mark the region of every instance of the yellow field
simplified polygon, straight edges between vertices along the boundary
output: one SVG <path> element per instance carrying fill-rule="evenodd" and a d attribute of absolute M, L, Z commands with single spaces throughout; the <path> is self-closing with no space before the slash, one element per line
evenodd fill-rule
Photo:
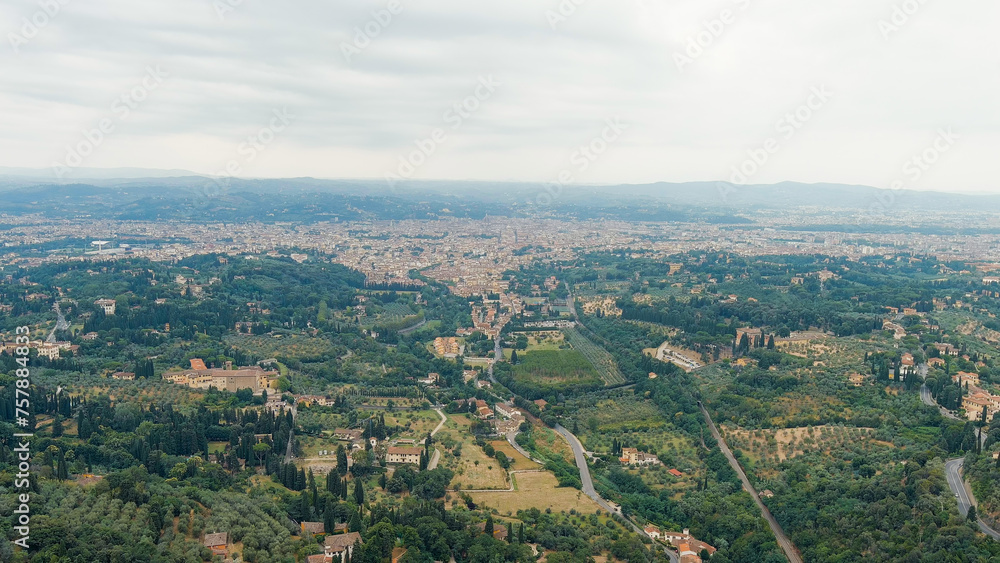
<path fill-rule="evenodd" d="M 502 469 L 496 460 L 487 456 L 474 442 L 470 441 L 462 444 L 462 457 L 457 461 L 457 466 L 452 468 L 456 474 L 451 485 L 463 489 L 505 489 L 509 488 L 506 471 Z"/>
<path fill-rule="evenodd" d="M 503 470 L 495 459 L 487 456 L 475 443 L 474 438 L 470 431 L 471 422 L 467 415 L 453 415 L 448 415 L 448 421 L 439 433 L 435 436 L 435 440 L 439 442 L 450 439 L 461 443 L 462 456 L 458 459 L 448 456 L 442 458 L 442 465 L 451 469 L 455 472 L 455 477 L 450 486 L 464 489 L 506 489 L 510 487 L 507 478 L 507 472 Z"/>
<path fill-rule="evenodd" d="M 532 470 L 541 468 L 538 464 L 525 457 L 514 449 L 505 439 L 491 442 L 495 450 L 504 452 L 507 457 L 513 461 L 510 470 L 515 471 Z"/>
<path fill-rule="evenodd" d="M 582 513 L 592 513 L 599 510 L 599 506 L 591 499 L 575 488 L 559 488 L 556 478 L 549 472 L 518 473 L 514 474 L 516 491 L 470 493 L 477 504 L 495 508 L 502 514 L 515 513 L 519 510 L 534 508 L 542 510 L 550 508 L 554 511 L 568 511 L 573 508 Z"/>

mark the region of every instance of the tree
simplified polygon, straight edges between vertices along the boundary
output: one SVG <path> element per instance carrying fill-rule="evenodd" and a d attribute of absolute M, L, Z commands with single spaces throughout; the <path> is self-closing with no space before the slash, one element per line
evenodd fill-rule
<path fill-rule="evenodd" d="M 252 449 L 258 461 L 258 465 L 263 465 L 263 460 L 271 449 L 271 446 L 265 442 L 260 442 L 255 444 Z"/>
<path fill-rule="evenodd" d="M 337 452 L 337 471 L 342 477 L 346 475 L 348 471 L 348 461 L 346 451 L 343 445 L 338 445 Z"/>
<path fill-rule="evenodd" d="M 355 503 L 359 506 L 363 506 L 365 499 L 365 495 L 363 486 L 360 479 L 355 479 L 354 496 Z"/>
<path fill-rule="evenodd" d="M 977 511 L 976 507 L 974 506 L 970 506 L 967 515 L 967 519 L 970 521 L 975 522 L 978 520 Z"/>
<path fill-rule="evenodd" d="M 65 458 L 65 452 L 61 449 L 58 456 L 57 478 L 61 480 L 66 480 L 69 478 L 67 464 Z"/>
<path fill-rule="evenodd" d="M 518 362 L 518 356 L 516 350 L 512 350 L 512 352 L 510 362 L 512 364 L 517 364 Z"/>
<path fill-rule="evenodd" d="M 491 514 L 487 518 L 484 529 L 484 533 L 492 537 L 494 533 L 494 522 Z"/>

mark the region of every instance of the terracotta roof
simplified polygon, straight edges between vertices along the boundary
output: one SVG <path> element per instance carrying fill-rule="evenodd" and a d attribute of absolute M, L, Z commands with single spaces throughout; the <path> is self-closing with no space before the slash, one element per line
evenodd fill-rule
<path fill-rule="evenodd" d="M 332 551 L 341 551 L 362 541 L 360 534 L 356 532 L 348 532 L 350 533 L 327 536 L 324 543 L 325 547 Z"/>
<path fill-rule="evenodd" d="M 224 546 L 228 544 L 228 533 L 224 532 L 222 533 L 218 533 L 206 534 L 204 541 L 204 545 L 207 547 Z"/>

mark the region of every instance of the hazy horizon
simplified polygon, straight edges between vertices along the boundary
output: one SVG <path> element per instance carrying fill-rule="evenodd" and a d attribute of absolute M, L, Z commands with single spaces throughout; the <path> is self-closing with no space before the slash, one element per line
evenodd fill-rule
<path fill-rule="evenodd" d="M 0 88 L 0 117 L 7 124 L 0 139 L 0 165 L 53 169 L 70 178 L 77 167 L 181 168 L 203 174 L 229 173 L 238 177 L 395 178 L 617 184 L 726 180 L 755 185 L 790 181 L 968 193 L 997 192 L 990 165 L 1000 145 L 991 99 L 999 77 L 981 68 L 996 68 L 1000 58 L 987 35 L 977 33 L 978 24 L 1000 14 L 1000 6 L 980 0 L 959 5 L 855 0 L 846 5 L 735 0 L 708 5 L 690 0 L 669 4 L 648 0 L 612 6 L 581 1 L 511 2 L 487 12 L 450 0 L 418 5 L 396 0 L 336 6 L 313 2 L 295 8 L 232 0 L 137 6 L 114 0 L 82 4 L 57 2 L 50 15 L 34 2 L 6 3 L 0 10 L 8 32 L 4 55 L 10 77 Z"/>

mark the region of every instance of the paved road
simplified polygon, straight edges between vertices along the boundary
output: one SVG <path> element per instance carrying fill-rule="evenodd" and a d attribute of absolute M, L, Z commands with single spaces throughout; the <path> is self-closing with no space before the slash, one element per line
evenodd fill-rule
<path fill-rule="evenodd" d="M 580 472 L 583 492 L 605 510 L 613 514 L 621 515 L 620 508 L 613 506 L 596 492 L 586 460 L 585 451 L 579 440 L 567 429 L 557 424 L 554 429 L 565 438 L 573 451 L 576 462 Z M 677 554 L 668 549 L 663 549 L 673 563 L 679 562 Z M 624 519 L 638 534 L 645 535 L 643 530 L 629 519 Z"/>
<path fill-rule="evenodd" d="M 403 335 L 408 334 L 420 328 L 425 325 L 427 322 L 426 318 L 419 323 L 413 326 L 399 330 L 397 334 Z"/>
<path fill-rule="evenodd" d="M 786 536 L 781 527 L 773 516 L 749 481 L 744 471 L 737 461 L 716 427 L 707 410 L 699 403 L 703 415 L 710 428 L 711 432 L 722 452 L 738 475 L 743 484 L 744 489 L 752 496 L 772 530 L 780 546 L 791 563 L 804 563 L 791 540 Z"/>
<path fill-rule="evenodd" d="M 964 463 L 964 458 L 956 458 L 947 461 L 945 465 L 947 481 L 952 492 L 956 495 L 956 499 L 958 503 L 959 510 L 963 517 L 967 515 L 970 506 L 976 506 L 977 504 L 974 497 L 967 487 L 961 474 L 961 470 Z M 980 517 L 977 521 L 980 531 L 1000 541 L 1000 533 L 986 525 Z"/>
<path fill-rule="evenodd" d="M 942 415 L 951 419 L 958 420 L 958 417 L 953 414 L 948 410 L 936 403 L 928 387 L 923 383 L 920 390 L 921 401 L 928 406 L 937 407 L 940 409 Z M 928 374 L 929 366 L 925 363 L 918 366 L 918 375 L 925 381 Z"/>
<path fill-rule="evenodd" d="M 441 409 L 434 409 L 437 414 L 441 417 L 441 421 L 434 429 L 431 433 L 432 437 L 438 433 L 444 426 L 448 419 Z M 441 457 L 441 452 L 436 447 L 431 459 L 428 464 L 427 469 L 430 470 L 436 469 Z"/>

